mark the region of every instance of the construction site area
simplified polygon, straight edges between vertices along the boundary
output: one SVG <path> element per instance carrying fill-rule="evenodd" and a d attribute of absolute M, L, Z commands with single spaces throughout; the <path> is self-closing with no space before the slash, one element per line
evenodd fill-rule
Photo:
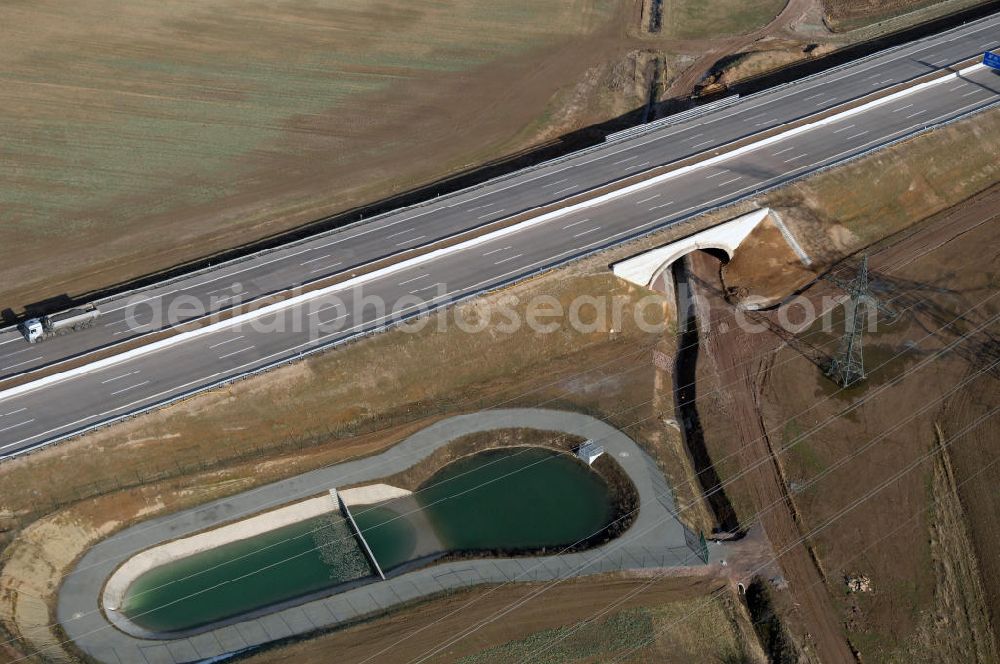
<path fill-rule="evenodd" d="M 761 129 L 698 156 L 712 162 L 733 146 L 752 166 L 693 164 L 695 156 L 651 168 L 693 171 L 713 195 L 773 161 L 790 170 L 675 220 L 490 284 L 415 315 L 238 375 L 0 457 L 0 664 L 438 662 L 854 664 L 1000 662 L 1000 287 L 1000 101 L 940 121 L 795 172 L 801 150 L 777 145 L 781 132 L 806 134 L 814 122 L 844 139 L 878 131 L 857 109 L 871 106 L 897 118 L 924 113 L 904 90 L 871 91 L 882 74 L 863 71 L 865 95 L 797 122 Z M 29 80 L 72 53 L 56 51 L 51 63 L 18 61 L 19 89 L 32 91 L 11 117 L 68 155 L 45 165 L 16 150 L 18 187 L 0 186 L 16 217 L 0 234 L 16 250 L 0 272 L 10 322 L 50 299 L 82 299 L 245 254 L 268 262 L 270 243 L 340 226 L 366 233 L 363 218 L 423 197 L 447 209 L 448 192 L 529 165 L 580 147 L 585 159 L 621 139 L 671 130 L 668 114 L 698 120 L 698 104 L 737 104 L 737 93 L 802 76 L 843 51 L 863 59 L 889 36 L 985 9 L 974 2 L 575 0 L 561 9 L 507 0 L 492 8 L 418 1 L 410 13 L 346 2 L 345 44 L 328 61 L 323 37 L 304 39 L 293 76 L 275 63 L 208 92 L 210 52 L 235 68 L 242 40 L 263 24 L 265 61 L 279 63 L 298 31 L 329 30 L 334 13 L 303 3 L 251 9 L 227 25 L 228 0 L 166 18 L 144 0 L 124 13 L 124 24 L 144 26 L 140 37 L 81 44 L 104 64 L 96 71 L 65 68 L 58 94 L 93 76 L 112 79 L 118 66 L 134 74 L 118 118 L 132 128 L 117 144 L 100 117 L 99 89 L 86 87 L 72 123 L 95 123 L 94 143 L 64 146 L 51 135 L 50 98 Z M 125 159 L 50 192 L 44 178 L 67 178 L 71 162 L 134 151 L 141 141 L 172 143 L 187 124 L 206 141 L 197 172 L 171 148 L 140 168 Z M 657 219 L 668 192 L 628 180 L 638 193 L 608 203 L 599 187 L 554 231 L 569 245 L 627 206 Z M 126 370 L 107 347 L 95 363 L 110 362 L 108 401 L 158 387 L 149 368 Z M 503 272 L 518 258 L 512 221 L 493 248 L 476 236 L 472 273 Z M 921 90 L 993 95 L 963 59 Z M 58 40 L 78 17 L 74 8 L 20 8 L 12 17 L 28 27 L 44 13 L 44 39 Z M 393 284 L 409 296 L 429 288 L 451 245 Z M 165 64 L 144 49 L 173 31 L 183 36 L 188 61 Z M 13 392 L 71 380 L 43 365 L 38 376 L 0 376 L 0 386 Z M 165 115 L 149 116 L 166 70 L 187 82 Z M 200 341 L 220 361 L 253 348 L 236 327 L 228 339 Z M 27 356 L 56 345 L 40 333 L 2 351 Z M 290 251 L 297 270 L 340 257 L 337 238 L 317 259 Z M 155 200 L 145 225 L 122 213 L 123 203 Z M 26 260 L 51 239 L 52 274 Z M 215 104 L 228 95 L 244 115 L 227 125 Z M 468 90 L 467 112 L 431 113 Z M 538 169 L 536 188 L 562 191 L 573 170 L 549 184 Z M 484 107 L 482 132 L 455 128 Z M 88 367 L 83 353 L 68 359 L 65 376 Z M 373 21 L 407 37 L 388 45 Z M 383 135 L 412 137 L 366 152 Z M 39 423 L 0 419 L 0 432 Z M 71 202 L 73 188 L 91 192 L 83 208 Z M 343 89 L 322 88 L 327 66 Z M 384 239 L 392 245 L 409 231 L 398 225 Z M 308 161 L 337 153 L 305 176 Z M 475 216 L 494 204 L 473 198 Z M 195 186 L 156 198 L 181 181 Z M 1000 77 L 977 60 L 975 73 Z"/>

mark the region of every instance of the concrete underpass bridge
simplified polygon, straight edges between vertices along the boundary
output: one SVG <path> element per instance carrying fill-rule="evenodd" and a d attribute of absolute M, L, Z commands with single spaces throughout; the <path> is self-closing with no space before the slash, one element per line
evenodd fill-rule
<path fill-rule="evenodd" d="M 649 250 L 612 265 L 612 271 L 617 276 L 642 287 L 670 294 L 675 290 L 670 267 L 678 260 L 695 250 L 704 250 L 714 254 L 726 262 L 733 257 L 737 249 L 758 225 L 769 217 L 773 218 L 793 248 L 799 246 L 769 208 L 762 208 L 660 247 Z"/>

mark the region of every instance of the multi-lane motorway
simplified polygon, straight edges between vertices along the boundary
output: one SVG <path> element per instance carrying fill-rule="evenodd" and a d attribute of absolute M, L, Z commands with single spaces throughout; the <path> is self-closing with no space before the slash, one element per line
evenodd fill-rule
<path fill-rule="evenodd" d="M 966 77 L 944 81 L 904 97 L 658 183 L 599 205 L 574 211 L 367 281 L 362 291 L 350 289 L 316 297 L 258 320 L 260 324 L 221 329 L 118 364 L 0 400 L 0 457 L 10 455 L 240 374 L 386 324 L 390 316 L 376 306 L 356 307 L 362 296 L 405 307 L 404 314 L 446 303 L 510 279 L 620 241 L 844 159 L 934 123 L 993 104 L 1000 98 L 1000 76 L 982 68 Z M 96 327 L 30 347 L 12 332 L 0 337 L 0 378 L 30 370 L 150 331 L 149 315 L 185 304 L 178 317 L 215 309 L 320 278 L 354 271 L 360 265 L 448 237 L 791 122 L 964 60 L 999 44 L 1000 14 L 684 121 L 665 126 L 357 225 L 155 287 L 134 296 L 144 305 L 129 309 L 124 298 L 101 304 L 102 316 Z M 138 326 L 125 318 L 135 313 Z"/>

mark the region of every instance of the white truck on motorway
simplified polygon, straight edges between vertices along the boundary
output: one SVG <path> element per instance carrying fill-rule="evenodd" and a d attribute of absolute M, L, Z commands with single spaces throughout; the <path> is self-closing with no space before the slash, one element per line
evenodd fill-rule
<path fill-rule="evenodd" d="M 30 343 L 36 343 L 46 338 L 93 326 L 100 314 L 99 310 L 91 304 L 83 307 L 25 320 L 20 325 L 20 329 L 26 340 Z"/>

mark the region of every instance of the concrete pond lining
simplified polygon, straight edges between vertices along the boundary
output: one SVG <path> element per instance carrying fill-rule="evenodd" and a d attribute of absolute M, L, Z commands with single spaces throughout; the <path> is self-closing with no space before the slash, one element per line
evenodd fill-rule
<path fill-rule="evenodd" d="M 194 508 L 152 519 L 127 528 L 90 548 L 63 582 L 57 602 L 57 620 L 76 646 L 94 660 L 111 663 L 160 662 L 171 664 L 200 661 L 253 648 L 275 640 L 341 626 L 420 598 L 480 584 L 553 580 L 630 569 L 702 565 L 698 537 L 677 521 L 673 493 L 655 462 L 624 433 L 593 417 L 573 412 L 537 409 L 506 409 L 484 411 L 444 419 L 414 434 L 383 453 L 302 474 Z M 330 488 L 380 479 L 408 468 L 459 437 L 474 433 L 508 428 L 525 428 L 565 433 L 597 442 L 616 460 L 635 485 L 639 496 L 639 514 L 630 528 L 619 537 L 593 549 L 560 555 L 454 560 L 407 571 L 386 580 L 340 587 L 185 633 L 144 637 L 121 632 L 108 618 L 101 601 L 107 581 L 122 564 L 147 549 L 327 492 Z"/>

